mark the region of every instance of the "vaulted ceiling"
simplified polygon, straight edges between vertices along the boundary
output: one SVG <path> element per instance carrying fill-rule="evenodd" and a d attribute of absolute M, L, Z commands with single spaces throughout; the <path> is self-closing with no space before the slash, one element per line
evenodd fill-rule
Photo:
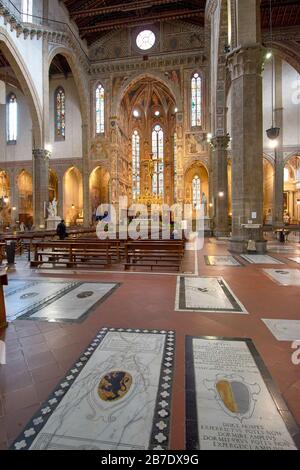
<path fill-rule="evenodd" d="M 64 0 L 65 5 L 69 10 L 71 18 L 78 24 L 81 37 L 87 40 L 88 44 L 95 42 L 109 31 L 115 29 L 120 29 L 130 27 L 137 27 L 153 23 L 157 23 L 165 21 L 183 20 L 192 24 L 200 25 L 204 26 L 205 8 L 206 0 L 100 0 Z"/>
<path fill-rule="evenodd" d="M 272 25 L 274 28 L 283 27 L 300 26 L 300 0 L 272 0 L 271 4 L 272 8 Z M 262 0 L 261 4 L 262 14 L 262 27 L 265 29 L 269 28 L 270 24 L 270 0 Z"/>

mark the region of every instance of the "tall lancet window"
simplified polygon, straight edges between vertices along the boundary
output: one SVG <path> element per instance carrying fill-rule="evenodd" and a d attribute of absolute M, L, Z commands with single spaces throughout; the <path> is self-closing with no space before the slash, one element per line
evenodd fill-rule
<path fill-rule="evenodd" d="M 18 107 L 16 95 L 12 93 L 8 96 L 7 105 L 7 141 L 11 143 L 13 143 L 17 141 L 18 122 Z"/>
<path fill-rule="evenodd" d="M 133 200 L 136 200 L 137 198 L 140 194 L 140 137 L 138 132 L 136 131 L 135 130 L 132 136 L 132 190 Z"/>
<path fill-rule="evenodd" d="M 96 134 L 102 134 L 104 133 L 105 123 L 105 118 L 104 114 L 105 110 L 104 102 L 105 94 L 103 86 L 100 83 L 97 87 L 96 92 Z"/>
<path fill-rule="evenodd" d="M 31 23 L 32 22 L 33 4 L 33 0 L 22 0 L 22 16 L 23 22 L 27 23 Z"/>
<path fill-rule="evenodd" d="M 193 205 L 194 209 L 200 210 L 201 206 L 201 193 L 200 180 L 199 176 L 195 176 L 193 179 L 192 184 L 193 202 Z"/>
<path fill-rule="evenodd" d="M 191 81 L 191 123 L 192 127 L 202 126 L 202 81 L 200 76 L 198 73 L 194 73 L 194 74 Z"/>
<path fill-rule="evenodd" d="M 64 89 L 60 87 L 56 90 L 55 95 L 55 136 L 56 140 L 65 140 L 66 132 L 66 111 L 65 109 L 66 101 Z"/>
<path fill-rule="evenodd" d="M 152 191 L 154 195 L 160 196 L 164 196 L 164 133 L 160 125 L 156 125 L 152 132 L 152 145 L 153 163 L 153 167 L 154 173 L 152 179 Z"/>

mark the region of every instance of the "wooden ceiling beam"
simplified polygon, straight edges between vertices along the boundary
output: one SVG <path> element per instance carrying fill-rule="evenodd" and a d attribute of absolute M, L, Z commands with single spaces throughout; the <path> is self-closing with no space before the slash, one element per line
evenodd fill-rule
<path fill-rule="evenodd" d="M 129 19 L 125 18 L 120 19 L 108 20 L 103 21 L 93 26 L 86 26 L 80 28 L 80 33 L 86 35 L 86 34 L 95 33 L 112 29 L 119 29 L 134 26 L 147 24 L 155 22 L 188 18 L 198 16 L 204 19 L 204 14 L 203 9 L 197 9 L 193 10 L 181 9 L 183 10 L 166 11 L 147 15 L 144 19 L 140 18 L 133 18 Z"/>
<path fill-rule="evenodd" d="M 123 2 L 116 5 L 108 6 L 109 5 L 96 8 L 93 8 L 78 10 L 71 11 L 71 18 L 75 20 L 82 17 L 92 17 L 115 12 L 127 12 L 150 8 L 156 6 L 170 4 L 175 3 L 179 3 L 183 0 L 137 0 L 132 2 Z"/>

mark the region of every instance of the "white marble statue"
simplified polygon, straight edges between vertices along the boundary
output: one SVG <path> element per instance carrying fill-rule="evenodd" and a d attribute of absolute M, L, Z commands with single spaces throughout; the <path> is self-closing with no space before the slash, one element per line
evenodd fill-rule
<path fill-rule="evenodd" d="M 49 218 L 50 217 L 57 217 L 57 201 L 55 197 L 51 203 L 50 201 L 47 209 L 48 213 Z"/>
<path fill-rule="evenodd" d="M 207 216 L 207 198 L 204 192 L 203 191 L 202 196 L 201 202 L 203 206 L 204 216 Z"/>

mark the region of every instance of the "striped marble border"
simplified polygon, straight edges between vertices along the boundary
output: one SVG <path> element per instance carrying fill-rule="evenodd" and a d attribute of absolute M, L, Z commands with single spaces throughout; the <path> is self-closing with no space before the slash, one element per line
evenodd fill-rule
<path fill-rule="evenodd" d="M 162 359 L 161 369 L 156 401 L 149 444 L 149 450 L 167 450 L 169 447 L 170 423 L 172 388 L 175 357 L 175 332 L 171 331 L 140 329 L 110 328 L 102 328 L 77 361 L 69 370 L 56 388 L 29 422 L 22 432 L 12 445 L 10 450 L 29 450 L 36 437 L 43 429 L 47 422 L 92 356 L 109 332 L 117 332 L 151 334 L 162 334 L 166 336 L 165 344 Z"/>

